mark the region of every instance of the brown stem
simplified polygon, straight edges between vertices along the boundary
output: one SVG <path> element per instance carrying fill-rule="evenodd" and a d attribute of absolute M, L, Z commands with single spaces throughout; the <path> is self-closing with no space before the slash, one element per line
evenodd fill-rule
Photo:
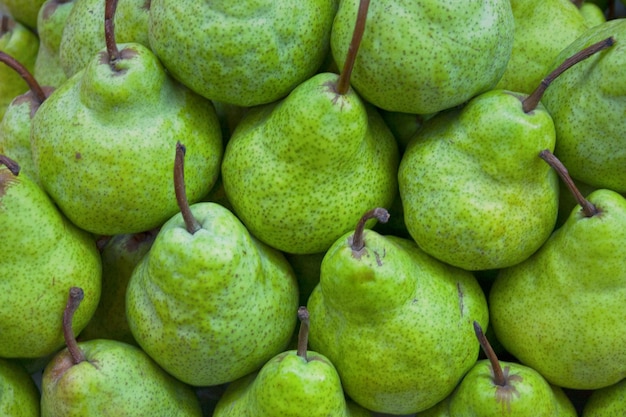
<path fill-rule="evenodd" d="M 585 0 L 571 0 L 574 5 L 579 9 L 581 8 L 584 1 Z"/>
<path fill-rule="evenodd" d="M 345 95 L 348 91 L 350 86 L 350 79 L 364 32 L 370 0 L 361 0 L 359 6 L 356 22 L 353 34 L 344 65 L 339 77 L 336 88 L 336 92 L 341 95 Z"/>
<path fill-rule="evenodd" d="M 176 151 L 174 167 L 174 186 L 177 202 L 185 223 L 187 231 L 191 234 L 193 234 L 202 228 L 200 224 L 192 213 L 187 199 L 185 186 L 184 173 L 184 160 L 186 149 L 184 145 L 177 141 L 176 147 Z"/>
<path fill-rule="evenodd" d="M 72 328 L 73 317 L 80 304 L 84 297 L 83 289 L 79 287 L 71 287 L 69 293 L 67 304 L 63 314 L 63 331 L 66 345 L 74 364 L 78 364 L 86 360 L 85 355 L 79 347 Z"/>
<path fill-rule="evenodd" d="M 499 386 L 505 386 L 507 383 L 507 381 L 499 361 L 496 354 L 483 332 L 482 328 L 478 322 L 474 320 L 473 324 L 475 333 L 483 351 L 490 362 L 493 370 L 494 383 Z"/>
<path fill-rule="evenodd" d="M 581 194 L 571 177 L 567 169 L 563 164 L 556 156 L 546 149 L 540 152 L 539 156 L 553 168 L 574 196 L 577 202 L 581 207 L 585 217 L 591 217 L 599 213 L 599 210 Z"/>
<path fill-rule="evenodd" d="M 19 173 L 21 168 L 17 162 L 5 155 L 0 155 L 0 164 L 5 165 L 14 176 L 18 176 Z"/>
<path fill-rule="evenodd" d="M 38 105 L 42 103 L 46 100 L 47 96 L 40 85 L 36 80 L 33 75 L 29 72 L 27 68 L 14 58 L 4 52 L 0 51 L 0 61 L 4 63 L 15 71 L 27 84 L 32 92 L 35 96 L 38 101 Z"/>
<path fill-rule="evenodd" d="M 114 22 L 114 18 L 117 6 L 118 0 L 105 0 L 105 20 L 104 24 L 105 40 L 110 65 L 113 70 L 117 70 L 116 63 L 120 58 L 120 53 L 115 40 Z"/>
<path fill-rule="evenodd" d="M 309 325 L 309 312 L 306 306 L 300 306 L 298 310 L 298 318 L 300 321 L 300 326 L 298 336 L 297 355 L 303 358 L 308 361 L 307 356 L 308 343 Z"/>
<path fill-rule="evenodd" d="M 568 69 L 580 62 L 590 57 L 596 53 L 613 45 L 614 41 L 614 37 L 609 37 L 586 48 L 573 55 L 567 59 L 546 77 L 541 82 L 539 86 L 527 97 L 522 102 L 523 111 L 527 113 L 535 109 L 540 101 L 545 91 L 551 83 L 555 79 Z"/>
<path fill-rule="evenodd" d="M 359 251 L 363 249 L 364 245 L 363 232 L 364 234 L 365 225 L 368 220 L 376 218 L 379 222 L 383 223 L 387 222 L 390 216 L 387 210 L 383 208 L 375 208 L 365 213 L 359 221 L 356 226 L 352 241 L 351 247 L 353 251 Z"/>

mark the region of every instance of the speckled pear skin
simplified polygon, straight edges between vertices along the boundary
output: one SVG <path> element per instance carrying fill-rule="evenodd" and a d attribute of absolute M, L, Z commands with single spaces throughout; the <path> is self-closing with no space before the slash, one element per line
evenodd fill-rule
<path fill-rule="evenodd" d="M 80 227 L 95 234 L 106 235 L 138 233 L 158 227 L 178 211 L 172 176 L 176 143 L 180 140 L 187 148 L 185 171 L 187 196 L 192 204 L 208 193 L 218 176 L 223 149 L 220 125 L 212 104 L 171 79 L 152 52 L 138 43 L 117 45 L 124 57 L 119 63 L 121 72 L 114 72 L 101 54 L 92 60 L 89 66 L 58 88 L 40 107 L 33 121 L 31 141 L 33 158 L 41 184 L 71 221 Z"/>
<path fill-rule="evenodd" d="M 311 0 L 296 3 L 288 1 L 264 0 L 198 2 L 191 1 L 153 0 L 150 9 L 149 38 L 151 47 L 173 76 L 199 94 L 211 100 L 248 107 L 272 102 L 285 97 L 292 89 L 315 73 L 322 64 L 329 48 L 330 31 L 338 0 Z"/>
<path fill-rule="evenodd" d="M 554 149 L 556 137 L 553 122 L 545 109 L 540 105 L 528 114 L 524 113 L 521 100 L 524 96 L 502 90 L 492 90 L 473 99 L 463 108 L 442 113 L 427 121 L 408 146 L 401 161 L 398 176 L 407 229 L 420 248 L 432 256 L 450 264 L 468 270 L 496 269 L 522 262 L 538 249 L 548 238 L 554 227 L 558 211 L 558 179 L 556 174 L 538 155 L 544 149 Z"/>
<path fill-rule="evenodd" d="M 67 300 L 67 294 L 70 287 L 79 286 L 84 289 L 85 297 L 74 318 L 73 330 L 77 333 L 83 329 L 94 313 L 100 297 L 101 273 L 101 261 L 94 240 L 85 232 L 77 228 L 64 218 L 47 196 L 28 176 L 14 176 L 2 165 L 0 171 L 0 251 L 2 258 L 0 265 L 0 292 L 2 299 L 0 306 L 0 358 L 37 358 L 51 354 L 65 345 L 61 325 L 61 319 Z"/>
<path fill-rule="evenodd" d="M 328 251 L 322 263 L 320 282 L 309 299 L 310 323 L 309 343 L 312 349 L 327 356 L 336 367 L 347 395 L 366 409 L 383 413 L 405 415 L 428 409 L 449 395 L 464 375 L 477 361 L 479 346 L 472 328 L 473 319 L 487 326 L 488 314 L 485 297 L 478 283 L 471 273 L 442 263 L 422 252 L 412 241 L 392 236 L 383 236 L 371 230 L 364 230 L 365 246 L 360 256 L 354 256 L 350 246 L 352 234 L 343 235 Z"/>
<path fill-rule="evenodd" d="M 32 378 L 22 366 L 18 364 L 5 359 L 0 359 L 0 415 L 15 417 L 40 417 L 40 393 Z"/>
<path fill-rule="evenodd" d="M 187 231 L 179 213 L 164 224 L 149 252 L 136 267 L 131 277 L 126 295 L 127 318 L 132 332 L 139 345 L 168 372 L 184 382 L 198 386 L 210 386 L 232 381 L 261 368 L 264 363 L 285 349 L 290 340 L 297 320 L 298 296 L 297 284 L 291 268 L 282 254 L 259 242 L 250 235 L 243 225 L 230 211 L 215 203 L 198 203 L 191 206 L 192 212 L 203 228 L 191 236 Z"/>
<path fill-rule="evenodd" d="M 387 207 L 391 205 L 397 190 L 398 147 L 393 136 L 377 111 L 362 101 L 352 89 L 343 96 L 336 93 L 333 86 L 337 82 L 338 74 L 321 73 L 301 84 L 283 101 L 250 110 L 242 119 L 226 147 L 222 168 L 224 190 L 235 211 L 252 234 L 267 244 L 284 252 L 298 254 L 312 254 L 326 251 L 338 237 L 354 228 L 362 214 L 373 207 Z"/>
<path fill-rule="evenodd" d="M 626 120 L 623 115 L 626 110 L 626 80 L 618 75 L 626 63 L 626 19 L 615 19 L 589 29 L 562 51 L 555 60 L 554 67 L 568 57 L 588 46 L 611 36 L 616 40 L 614 45 L 577 64 L 557 78 L 550 86 L 543 97 L 542 102 L 553 117 L 556 129 L 557 143 L 554 153 L 564 164 L 573 178 L 599 188 L 607 188 L 619 192 L 626 192 Z"/>
<path fill-rule="evenodd" d="M 626 353 L 623 348 L 626 343 L 626 333 L 617 330 L 623 321 L 623 308 L 626 297 L 626 275 L 621 260 L 626 259 L 626 198 L 612 191 L 600 189 L 590 194 L 587 199 L 601 210 L 601 214 L 585 219 L 578 205 L 561 228 L 557 229 L 539 251 L 523 263 L 501 270 L 494 283 L 490 293 L 491 320 L 497 337 L 505 348 L 523 363 L 537 370 L 551 383 L 561 387 L 577 389 L 597 389 L 616 383 L 626 377 Z"/>
<path fill-rule="evenodd" d="M 559 52 L 571 43 L 587 29 L 587 24 L 578 9 L 571 0 L 510 0 L 515 23 L 513 50 L 505 71 L 495 88 L 504 89 L 529 94 L 537 88 L 544 77 L 548 75 L 555 59 Z M 555 27 L 555 22 L 559 22 L 558 27 Z"/>
<path fill-rule="evenodd" d="M 515 362 L 500 361 L 503 371 L 510 377 L 506 387 L 500 388 L 494 383 L 492 366 L 488 360 L 484 359 L 477 362 L 468 372 L 450 397 L 449 406 L 449 412 L 451 416 L 483 417 L 497 417 L 505 415 L 513 417 L 578 417 L 572 403 L 565 409 L 554 391 L 561 388 L 551 386 L 536 370 Z"/>
<path fill-rule="evenodd" d="M 201 417 L 202 413 L 199 402 L 192 388 L 163 371 L 147 354 L 137 347 L 113 340 L 100 339 L 78 343 L 87 360 L 75 366 L 67 349 L 60 351 L 45 368 L 42 380 L 41 417 L 118 416 L 164 416 Z"/>
<path fill-rule="evenodd" d="M 582 417 L 616 417 L 621 416 L 626 408 L 626 379 L 604 388 L 599 389 L 592 392 L 585 405 L 582 415 Z"/>
<path fill-rule="evenodd" d="M 5 33 L 0 33 L 0 50 L 14 58 L 32 72 L 39 47 L 39 41 L 36 35 L 23 25 L 11 19 L 9 21 L 9 30 Z M 15 70 L 2 63 L 0 66 L 0 119 L 2 118 L 10 102 L 17 96 L 28 91 L 28 86 L 22 78 L 17 74 Z"/>
<path fill-rule="evenodd" d="M 63 31 L 67 18 L 76 2 L 72 0 L 61 4 L 59 0 L 46 0 L 39 11 L 37 27 L 40 41 L 40 45 L 34 66 L 34 76 L 41 85 L 58 87 L 67 79 L 66 75 L 61 64 L 59 52 Z"/>
<path fill-rule="evenodd" d="M 456 106 L 476 95 L 492 88 L 503 74 L 513 47 L 514 22 L 509 0 L 472 1 L 468 0 L 440 0 L 412 1 L 403 0 L 391 2 L 372 2 L 369 8 L 365 31 L 351 78 L 351 83 L 365 100 L 384 110 L 418 114 L 432 113 Z M 343 66 L 354 27 L 354 21 L 359 4 L 358 0 L 341 1 L 335 18 L 331 35 L 331 49 L 339 68 Z"/>
<path fill-rule="evenodd" d="M 259 372 L 243 378 L 229 385 L 216 407 L 213 417 L 272 417 L 276 416 L 287 417 L 297 417 L 305 415 L 312 417 L 370 417 L 367 411 L 357 406 L 352 413 L 348 408 L 339 376 L 334 366 L 325 356 L 313 351 L 306 352 L 308 361 L 298 355 L 294 349 L 279 354 L 268 361 Z"/>
<path fill-rule="evenodd" d="M 85 68 L 96 54 L 105 47 L 104 25 L 105 7 L 105 1 L 97 0 L 81 0 L 76 1 L 65 21 L 59 48 L 59 56 L 61 65 L 68 78 Z M 117 43 L 138 43 L 149 48 L 148 31 L 149 9 L 147 0 L 119 0 L 115 13 L 115 38 Z"/>

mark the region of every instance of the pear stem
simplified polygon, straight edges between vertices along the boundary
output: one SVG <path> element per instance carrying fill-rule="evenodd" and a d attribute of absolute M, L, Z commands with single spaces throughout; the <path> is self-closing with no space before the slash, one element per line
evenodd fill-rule
<path fill-rule="evenodd" d="M 300 321 L 300 326 L 298 336 L 297 355 L 303 358 L 308 362 L 307 353 L 308 346 L 309 324 L 309 312 L 306 306 L 300 306 L 298 310 L 298 318 Z"/>
<path fill-rule="evenodd" d="M 76 340 L 72 327 L 73 317 L 80 304 L 84 297 L 84 292 L 82 288 L 78 287 L 71 287 L 69 293 L 67 304 L 63 314 L 63 332 L 67 348 L 74 364 L 78 364 L 86 360 L 85 355 L 79 347 Z"/>
<path fill-rule="evenodd" d="M 387 210 L 383 208 L 376 208 L 369 211 L 364 214 L 356 225 L 355 232 L 353 236 L 352 243 L 351 247 L 353 251 L 359 251 L 363 249 L 365 245 L 363 236 L 366 222 L 371 219 L 376 219 L 382 223 L 386 223 L 390 216 Z"/>
<path fill-rule="evenodd" d="M 614 37 L 609 37 L 586 48 L 578 52 L 567 59 L 558 67 L 542 80 L 539 86 L 527 97 L 522 102 L 523 112 L 528 113 L 536 108 L 549 85 L 559 76 L 568 69 L 580 62 L 590 57 L 596 53 L 613 45 L 614 41 Z"/>
<path fill-rule="evenodd" d="M 19 173 L 21 168 L 17 162 L 5 155 L 0 155 L 0 164 L 5 165 L 14 176 L 18 176 Z"/>
<path fill-rule="evenodd" d="M 18 73 L 18 74 L 27 84 L 37 100 L 39 104 L 43 103 L 47 97 L 41 86 L 36 80 L 33 75 L 29 72 L 27 68 L 14 58 L 8 54 L 4 52 L 0 51 L 0 62 L 4 63 Z"/>
<path fill-rule="evenodd" d="M 336 88 L 336 92 L 341 95 L 345 95 L 348 91 L 350 87 L 350 79 L 355 63 L 357 55 L 365 29 L 366 19 L 369 7 L 370 0 L 361 0 L 359 6 L 356 22 L 353 34 L 344 65 L 339 77 Z"/>
<path fill-rule="evenodd" d="M 9 30 L 9 18 L 7 15 L 3 14 L 0 21 L 0 35 L 1 35 L 8 32 Z"/>
<path fill-rule="evenodd" d="M 494 383 L 499 386 L 505 386 L 507 383 L 506 378 L 496 354 L 483 332 L 482 328 L 478 322 L 474 320 L 473 325 L 476 336 L 480 344 L 482 349 L 489 360 L 491 364 L 493 371 Z"/>
<path fill-rule="evenodd" d="M 557 173 L 561 179 L 566 185 L 575 198 L 577 202 L 581 207 L 585 217 L 591 217 L 599 213 L 597 207 L 587 200 L 581 193 L 576 186 L 567 169 L 561 161 L 553 154 L 548 150 L 546 149 L 540 152 L 539 156 L 551 166 Z"/>
<path fill-rule="evenodd" d="M 192 235 L 203 227 L 201 225 L 193 215 L 190 208 L 186 194 L 184 175 L 184 159 L 186 152 L 185 146 L 179 142 L 176 143 L 176 151 L 174 167 L 174 186 L 177 202 L 185 223 L 187 231 Z"/>
<path fill-rule="evenodd" d="M 105 20 L 104 27 L 106 48 L 109 58 L 109 63 L 112 69 L 116 71 L 117 70 L 116 63 L 120 58 L 120 52 L 117 46 L 115 38 L 114 21 L 118 0 L 105 0 Z"/>

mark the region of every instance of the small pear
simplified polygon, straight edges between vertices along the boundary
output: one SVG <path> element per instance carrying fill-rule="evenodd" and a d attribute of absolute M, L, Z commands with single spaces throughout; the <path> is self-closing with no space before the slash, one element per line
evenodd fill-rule
<path fill-rule="evenodd" d="M 623 416 L 626 409 L 626 379 L 606 387 L 599 389 L 593 391 L 585 404 L 582 414 L 582 417 L 616 417 Z"/>
<path fill-rule="evenodd" d="M 4 359 L 0 359 L 0 415 L 10 417 L 40 417 L 40 393 L 34 381 L 23 366 L 17 363 Z"/>

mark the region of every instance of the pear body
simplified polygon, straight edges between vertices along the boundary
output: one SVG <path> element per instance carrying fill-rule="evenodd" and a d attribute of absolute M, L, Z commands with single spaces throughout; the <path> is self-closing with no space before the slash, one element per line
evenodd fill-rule
<path fill-rule="evenodd" d="M 285 96 L 300 83 L 313 75 L 322 64 L 329 48 L 330 31 L 337 4 L 337 0 L 313 0 L 298 4 L 288 1 L 261 0 L 234 2 L 224 1 L 205 3 L 164 0 L 152 0 L 150 8 L 149 37 L 151 48 L 176 79 L 208 99 L 241 106 L 251 106 L 273 102 Z"/>
<path fill-rule="evenodd" d="M 468 270 L 485 270 L 505 267 L 524 261 L 547 240 L 554 227 L 558 211 L 558 182 L 556 174 L 538 155 L 544 149 L 554 149 L 556 139 L 554 125 L 549 115 L 541 105 L 528 114 L 523 111 L 521 99 L 525 96 L 503 90 L 493 90 L 475 97 L 463 108 L 441 113 L 428 120 L 412 140 L 402 158 L 398 174 L 399 186 L 407 229 L 420 248 L 432 256 L 450 264 Z"/>
<path fill-rule="evenodd" d="M 74 365 L 67 349 L 60 351 L 45 368 L 42 380 L 41 417 L 113 416 L 165 416 L 198 417 L 202 416 L 200 405 L 191 387 L 179 381 L 161 369 L 147 354 L 137 347 L 121 342 L 103 339 L 99 339 L 78 343 L 87 360 Z"/>
<path fill-rule="evenodd" d="M 15 417 L 40 417 L 40 396 L 39 391 L 32 378 L 23 367 L 18 364 L 5 359 L 0 359 L 0 414 L 4 416 Z"/>
<path fill-rule="evenodd" d="M 308 254 L 324 252 L 341 235 L 352 229 L 364 212 L 375 206 L 388 207 L 396 194 L 397 180 L 398 149 L 393 136 L 378 113 L 366 104 L 351 90 L 343 96 L 334 91 L 338 75 L 330 73 L 321 73 L 302 83 L 282 101 L 250 110 L 240 122 L 226 147 L 222 169 L 222 177 L 226 194 L 236 213 L 251 232 L 265 243 L 284 252 L 296 254 Z"/>
<path fill-rule="evenodd" d="M 71 78 L 60 87 L 42 104 L 33 120 L 31 142 L 33 158 L 42 185 L 72 222 L 93 234 L 108 235 L 139 233 L 158 227 L 178 211 L 172 179 L 172 161 L 177 141 L 183 142 L 189 153 L 185 166 L 187 196 L 191 202 L 199 201 L 210 190 L 218 175 L 222 152 L 221 130 L 212 104 L 171 79 L 152 52 L 139 44 L 118 44 L 122 57 L 114 70 L 101 53 L 93 58 L 88 67 Z"/>
<path fill-rule="evenodd" d="M 376 106 L 389 111 L 422 114 L 432 113 L 456 106 L 476 95 L 493 88 L 504 72 L 513 47 L 514 21 L 509 1 L 495 0 L 476 2 L 464 0 L 436 1 L 417 1 L 373 2 L 369 8 L 365 30 L 350 82 L 363 98 Z M 343 66 L 352 35 L 359 4 L 358 0 L 341 1 L 334 22 L 331 37 L 331 49 L 339 68 Z M 492 51 L 486 56 L 482 51 Z"/>
<path fill-rule="evenodd" d="M 391 236 L 382 236 L 371 230 L 364 230 L 365 248 L 353 253 L 350 234 L 344 235 L 329 249 L 322 262 L 320 282 L 309 299 L 310 323 L 309 343 L 312 349 L 327 356 L 337 368 L 345 391 L 356 403 L 375 412 L 404 415 L 428 409 L 448 396 L 463 376 L 476 362 L 479 347 L 472 330 L 473 319 L 486 324 L 488 316 L 485 298 L 476 280 L 469 272 L 443 264 L 421 251 L 412 241 Z"/>
<path fill-rule="evenodd" d="M 592 392 L 585 405 L 583 410 L 582 417 L 615 417 L 622 416 L 626 410 L 626 379 L 604 388 L 599 389 Z"/>
<path fill-rule="evenodd" d="M 496 335 L 504 347 L 524 364 L 537 370 L 552 384 L 566 388 L 581 389 L 596 389 L 616 383 L 626 376 L 626 354 L 622 347 L 626 341 L 626 334 L 614 331 L 623 318 L 621 307 L 626 300 L 626 280 L 621 261 L 625 257 L 626 227 L 626 200 L 614 191 L 600 189 L 590 194 L 587 199 L 602 211 L 589 219 L 581 214 L 580 206 L 576 206 L 567 220 L 534 255 L 520 264 L 501 270 L 492 287 L 489 295 L 491 319 Z"/>
<path fill-rule="evenodd" d="M 611 36 L 615 38 L 615 44 L 609 48 L 594 55 L 559 76 L 550 86 L 543 97 L 542 102 L 553 118 L 558 140 L 554 153 L 568 169 L 572 177 L 597 188 L 607 188 L 619 192 L 626 192 L 626 145 L 623 133 L 626 126 L 626 122 L 623 116 L 626 108 L 626 82 L 621 78 L 613 75 L 626 65 L 626 56 L 624 52 L 626 36 L 626 19 L 622 18 L 608 21 L 602 24 L 589 28 L 574 41 L 560 52 L 555 61 L 554 67 L 577 51 Z"/>
<path fill-rule="evenodd" d="M 82 230 L 77 228 L 64 217 L 41 188 L 27 176 L 15 176 L 2 166 L 0 170 L 0 251 L 2 258 L 0 265 L 0 292 L 2 299 L 0 306 L 0 358 L 36 358 L 51 354 L 63 346 L 64 342 L 60 319 L 67 301 L 67 293 L 70 287 L 79 286 L 84 289 L 85 297 L 75 316 L 73 330 L 78 333 L 83 329 L 93 315 L 100 297 L 101 285 L 101 260 L 93 238 Z"/>
<path fill-rule="evenodd" d="M 174 216 L 163 225 L 150 250 L 133 271 L 126 293 L 127 318 L 133 335 L 141 347 L 167 371 L 184 382 L 198 386 L 217 385 L 232 381 L 257 370 L 269 359 L 285 349 L 291 337 L 295 326 L 298 297 L 297 284 L 292 270 L 282 254 L 257 241 L 231 212 L 215 203 L 198 203 L 191 206 L 192 213 L 204 227 L 193 234 L 187 233 L 181 214 Z"/>

